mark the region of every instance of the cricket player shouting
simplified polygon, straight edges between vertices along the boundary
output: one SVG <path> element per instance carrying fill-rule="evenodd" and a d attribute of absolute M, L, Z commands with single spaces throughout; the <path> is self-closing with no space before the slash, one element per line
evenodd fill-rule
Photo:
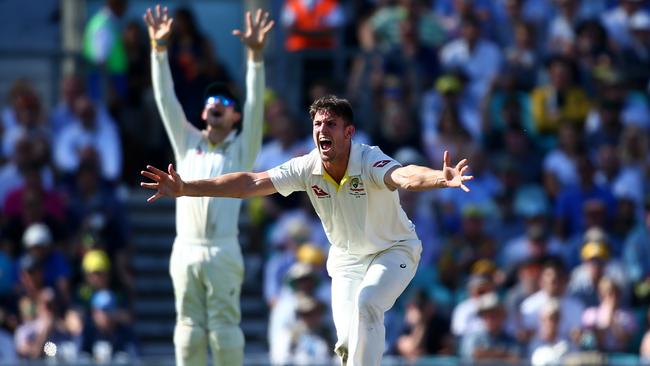
<path fill-rule="evenodd" d="M 174 334 L 176 365 L 205 365 L 207 360 L 207 346 L 211 346 L 214 366 L 243 365 L 244 336 L 240 328 L 240 294 L 244 271 L 243 259 L 238 241 L 238 215 L 242 200 L 227 198 L 205 198 L 199 199 L 183 197 L 177 199 L 176 216 L 176 235 L 170 261 L 170 273 L 175 293 L 177 318 Z M 250 12 L 246 12 L 246 28 L 244 32 L 237 30 L 233 31 L 247 48 L 246 102 L 242 114 L 237 100 L 226 87 L 215 85 L 208 87 L 202 117 L 206 124 L 205 130 L 198 130 L 189 123 L 175 95 L 166 49 L 173 22 L 166 9 L 157 5 L 154 11 L 147 9 L 144 18 L 152 44 L 151 65 L 153 86 L 158 109 L 171 143 L 179 171 L 185 176 L 197 179 L 222 175 L 230 172 L 251 170 L 261 145 L 262 135 L 264 76 L 262 53 L 268 33 L 273 26 L 273 21 L 268 21 L 268 14 L 258 10 L 254 20 Z M 242 123 L 240 134 L 236 127 Z"/>
<path fill-rule="evenodd" d="M 410 221 L 400 206 L 397 188 L 417 191 L 435 188 L 456 187 L 469 191 L 464 183 L 474 177 L 464 175 L 469 163 L 464 159 L 453 167 L 445 151 L 442 171 L 414 165 L 403 166 L 385 154 L 377 147 L 352 143 L 352 137 L 355 131 L 351 106 L 346 100 L 328 96 L 315 101 L 310 108 L 313 127 L 313 138 L 316 148 L 308 154 L 291 160 L 277 167 L 261 173 L 229 173 L 210 179 L 183 181 L 170 163 L 167 173 L 149 165 L 141 174 L 153 181 L 140 185 L 158 191 L 148 199 L 153 201 L 164 195 L 175 197 L 187 196 L 246 197 L 272 194 L 278 192 L 285 196 L 295 191 L 306 191 L 321 220 L 331 245 L 327 264 L 328 272 L 332 279 L 332 309 L 338 339 L 335 351 L 341 358 L 343 366 L 371 366 L 380 364 L 385 342 L 384 314 L 394 303 L 414 276 L 421 253 L 421 244 Z"/>

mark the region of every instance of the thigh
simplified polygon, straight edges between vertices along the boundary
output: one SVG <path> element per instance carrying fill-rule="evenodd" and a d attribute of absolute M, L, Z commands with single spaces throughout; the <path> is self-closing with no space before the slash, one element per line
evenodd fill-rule
<path fill-rule="evenodd" d="M 172 252 L 170 262 L 170 274 L 174 290 L 177 319 L 189 325 L 194 325 L 205 326 L 206 320 L 205 302 L 206 294 L 206 290 L 200 277 L 201 257 L 202 257 L 201 248 L 188 247 L 182 246 L 175 246 Z"/>
<path fill-rule="evenodd" d="M 209 259 L 203 264 L 203 275 L 204 284 L 207 290 L 206 295 L 206 307 L 208 319 L 208 329 L 215 329 L 221 324 L 239 324 L 241 316 L 240 313 L 240 296 L 244 273 L 244 267 L 240 249 L 238 246 L 223 247 L 210 247 Z"/>
<path fill-rule="evenodd" d="M 392 307 L 396 300 L 404 291 L 412 279 L 417 269 L 417 262 L 415 260 L 411 249 L 401 246 L 397 246 L 379 253 L 371 262 L 359 287 L 358 294 L 358 303 L 370 303 L 380 308 L 385 312 Z"/>

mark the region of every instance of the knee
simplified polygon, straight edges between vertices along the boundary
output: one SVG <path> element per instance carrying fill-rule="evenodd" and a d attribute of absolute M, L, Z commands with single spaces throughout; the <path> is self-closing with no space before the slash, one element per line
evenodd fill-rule
<path fill-rule="evenodd" d="M 360 291 L 357 301 L 357 307 L 359 315 L 359 318 L 369 323 L 371 323 L 383 321 L 383 310 L 377 302 L 373 300 L 373 296 L 369 296 L 368 292 Z"/>
<path fill-rule="evenodd" d="M 189 356 L 198 351 L 206 349 L 207 345 L 207 331 L 202 327 L 195 325 L 186 324 L 179 321 L 176 325 L 174 333 L 174 343 L 183 356 Z"/>
<path fill-rule="evenodd" d="M 239 326 L 235 325 L 223 325 L 216 329 L 211 329 L 209 332 L 209 340 L 213 349 L 216 350 L 222 350 L 243 349 L 245 341 L 243 333 Z"/>

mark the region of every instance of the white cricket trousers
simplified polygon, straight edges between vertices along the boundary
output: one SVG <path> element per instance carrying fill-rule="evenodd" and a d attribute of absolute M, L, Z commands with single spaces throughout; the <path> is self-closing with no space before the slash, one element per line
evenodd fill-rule
<path fill-rule="evenodd" d="M 241 317 L 240 308 L 240 295 L 244 272 L 243 258 L 237 238 L 232 238 L 213 240 L 177 238 L 173 247 L 170 262 L 170 273 L 174 287 L 176 314 L 177 314 L 174 335 L 176 365 L 206 366 L 208 344 L 211 349 L 214 366 L 239 366 L 243 364 L 244 336 L 239 326 Z"/>
<path fill-rule="evenodd" d="M 416 271 L 421 252 L 421 241 L 397 242 L 393 247 L 375 254 L 363 256 L 349 254 L 334 246 L 330 248 L 327 265 L 328 272 L 332 279 L 332 304 L 333 318 L 337 335 L 337 342 L 334 350 L 341 358 L 341 364 L 345 366 L 379 366 L 385 347 L 384 313 L 389 310 L 411 281 Z"/>

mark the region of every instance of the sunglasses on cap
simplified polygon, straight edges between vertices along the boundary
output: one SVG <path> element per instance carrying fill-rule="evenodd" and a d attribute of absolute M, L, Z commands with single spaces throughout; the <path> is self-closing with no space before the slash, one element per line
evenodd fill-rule
<path fill-rule="evenodd" d="M 218 103 L 226 107 L 233 106 L 234 106 L 235 102 L 234 100 L 224 96 L 220 95 L 214 95 L 216 96 L 211 96 L 206 99 L 206 106 L 211 106 Z"/>

